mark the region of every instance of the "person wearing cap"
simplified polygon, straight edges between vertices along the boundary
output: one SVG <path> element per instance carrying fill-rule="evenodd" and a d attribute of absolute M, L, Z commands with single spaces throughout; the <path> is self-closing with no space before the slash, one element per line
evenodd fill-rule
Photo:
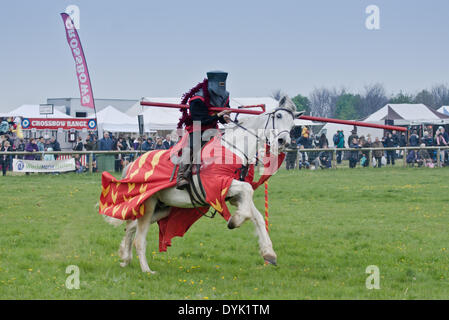
<path fill-rule="evenodd" d="M 181 163 L 178 170 L 176 187 L 181 190 L 186 188 L 189 183 L 188 179 L 190 175 L 191 167 L 193 160 L 193 153 L 202 147 L 207 141 L 195 141 L 193 133 L 198 123 L 200 125 L 199 129 L 202 137 L 203 132 L 209 129 L 218 129 L 218 122 L 224 124 L 230 121 L 229 110 L 218 112 L 210 110 L 210 107 L 229 108 L 229 93 L 226 89 L 226 81 L 228 73 L 221 71 L 211 71 L 207 73 L 207 79 L 193 88 L 187 93 L 183 97 L 182 103 L 188 103 L 189 107 L 189 115 L 185 110 L 178 126 L 179 128 L 184 124 L 189 135 L 190 157 L 189 163 Z"/>
<path fill-rule="evenodd" d="M 357 134 L 357 130 L 355 128 L 351 131 L 351 135 L 348 138 L 348 146 L 353 143 L 353 139 L 356 138 L 358 140 L 359 138 Z"/>

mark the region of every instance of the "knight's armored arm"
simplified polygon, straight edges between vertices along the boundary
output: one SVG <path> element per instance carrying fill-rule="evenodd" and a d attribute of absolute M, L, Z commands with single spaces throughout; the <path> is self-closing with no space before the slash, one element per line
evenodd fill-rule
<path fill-rule="evenodd" d="M 227 122 L 224 118 L 223 116 L 219 117 L 218 116 L 218 121 L 223 124 L 226 124 Z M 225 106 L 226 108 L 230 108 L 229 101 L 228 102 Z"/>
<path fill-rule="evenodd" d="M 209 115 L 209 111 L 207 107 L 201 99 L 196 99 L 190 102 L 190 113 L 193 121 L 200 121 L 203 125 L 207 125 L 211 124 L 215 121 L 224 121 L 223 117 L 219 117 L 216 115 Z"/>

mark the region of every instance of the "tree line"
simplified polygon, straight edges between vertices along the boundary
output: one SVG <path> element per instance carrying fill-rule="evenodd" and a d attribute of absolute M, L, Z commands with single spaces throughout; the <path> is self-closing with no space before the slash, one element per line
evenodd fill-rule
<path fill-rule="evenodd" d="M 394 104 L 409 103 L 421 103 L 435 110 L 444 105 L 449 105 L 449 86 L 445 84 L 438 84 L 429 89 L 424 89 L 415 94 L 411 94 L 400 91 L 399 93 L 388 96 L 382 83 L 374 83 L 376 84 L 366 85 L 361 92 L 357 93 L 351 92 L 345 89 L 328 88 L 324 87 L 315 89 L 307 96 L 299 94 L 292 98 L 297 107 L 298 111 L 305 110 L 307 114 L 322 117 L 328 117 L 349 120 L 362 119 L 383 107 L 388 103 Z M 279 89 L 273 92 L 273 98 L 278 99 L 282 93 Z"/>

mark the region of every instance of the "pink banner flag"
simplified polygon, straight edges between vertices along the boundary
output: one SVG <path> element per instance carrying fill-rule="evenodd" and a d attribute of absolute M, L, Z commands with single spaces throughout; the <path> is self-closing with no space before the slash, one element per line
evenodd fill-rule
<path fill-rule="evenodd" d="M 80 93 L 80 97 L 81 105 L 90 108 L 95 109 L 94 101 L 93 97 L 92 88 L 89 75 L 87 65 L 81 43 L 76 29 L 74 25 L 72 20 L 69 15 L 65 13 L 61 13 L 64 24 L 66 31 L 66 35 L 68 43 L 75 61 L 76 67 L 76 72 L 79 85 Z"/>

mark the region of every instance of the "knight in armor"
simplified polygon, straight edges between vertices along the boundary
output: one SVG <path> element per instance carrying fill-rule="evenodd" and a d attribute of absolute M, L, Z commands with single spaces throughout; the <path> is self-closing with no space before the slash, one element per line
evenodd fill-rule
<path fill-rule="evenodd" d="M 200 83 L 189 92 L 183 96 L 182 104 L 188 103 L 189 107 L 189 113 L 183 109 L 183 115 L 178 124 L 178 129 L 184 125 L 186 130 L 189 134 L 190 159 L 189 163 L 181 163 L 178 170 L 176 188 L 183 189 L 187 187 L 189 183 L 189 178 L 193 160 L 193 151 L 202 149 L 200 148 L 208 141 L 203 141 L 202 136 L 205 131 L 212 128 L 218 129 L 218 122 L 224 124 L 230 122 L 230 110 L 226 110 L 219 112 L 213 111 L 209 109 L 210 107 L 229 108 L 229 93 L 226 89 L 226 85 L 227 73 L 222 71 L 212 71 L 207 73 L 207 79 Z M 200 122 L 200 139 L 194 139 L 194 129 L 193 122 Z"/>

